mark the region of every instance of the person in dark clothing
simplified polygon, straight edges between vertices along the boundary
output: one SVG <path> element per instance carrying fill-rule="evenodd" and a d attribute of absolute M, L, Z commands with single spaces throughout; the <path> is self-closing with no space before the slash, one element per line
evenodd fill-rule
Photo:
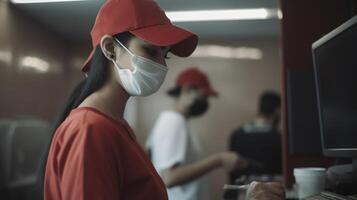
<path fill-rule="evenodd" d="M 244 124 L 232 133 L 229 142 L 229 149 L 238 153 L 246 159 L 249 163 L 248 167 L 244 170 L 236 171 L 230 173 L 230 182 L 233 183 L 239 178 L 244 175 L 250 176 L 251 175 L 272 175 L 281 174 L 282 169 L 281 164 L 281 135 L 279 130 L 280 112 L 281 101 L 279 96 L 276 92 L 267 91 L 262 94 L 259 101 L 259 109 L 257 118 L 248 123 Z"/>

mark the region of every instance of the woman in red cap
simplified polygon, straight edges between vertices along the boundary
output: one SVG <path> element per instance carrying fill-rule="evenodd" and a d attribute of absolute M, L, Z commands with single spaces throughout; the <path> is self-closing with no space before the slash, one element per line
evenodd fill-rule
<path fill-rule="evenodd" d="M 160 200 L 167 199 L 166 189 L 164 184 L 137 141 L 132 130 L 123 118 L 123 112 L 127 101 L 130 96 L 147 96 L 157 91 L 164 80 L 167 70 L 165 59 L 169 51 L 179 56 L 190 56 L 197 44 L 197 36 L 181 28 L 174 26 L 154 1 L 148 0 L 108 0 L 102 7 L 97 16 L 96 21 L 91 33 L 93 50 L 81 71 L 86 72 L 86 77 L 74 91 L 67 105 L 55 125 L 55 129 L 44 165 L 44 200 L 115 200 L 123 199 L 138 200 L 145 199 Z"/>
<path fill-rule="evenodd" d="M 55 125 L 54 133 L 44 163 L 43 175 L 44 200 L 139 200 L 143 199 L 158 200 L 168 199 L 165 186 L 153 166 L 136 140 L 133 132 L 123 117 L 124 109 L 129 96 L 147 96 L 157 91 L 164 80 L 167 70 L 165 59 L 168 52 L 181 56 L 190 56 L 197 44 L 197 36 L 181 28 L 174 26 L 154 1 L 150 0 L 107 0 L 99 12 L 91 33 L 93 49 L 82 69 L 86 76 L 73 92 L 67 104 Z"/>

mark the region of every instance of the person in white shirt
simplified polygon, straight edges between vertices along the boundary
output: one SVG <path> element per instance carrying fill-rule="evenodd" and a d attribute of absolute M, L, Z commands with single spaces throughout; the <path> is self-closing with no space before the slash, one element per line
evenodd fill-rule
<path fill-rule="evenodd" d="M 204 182 L 201 177 L 218 168 L 223 168 L 228 171 L 244 169 L 248 166 L 248 162 L 237 153 L 229 152 L 223 152 L 204 158 L 200 158 L 200 147 L 195 135 L 191 134 L 187 121 L 192 118 L 203 115 L 209 108 L 208 98 L 218 96 L 218 94 L 211 86 L 207 76 L 202 72 L 196 68 L 189 68 L 181 73 L 176 80 L 176 86 L 167 93 L 176 100 L 174 106 L 171 110 L 165 111 L 161 113 L 154 127 L 147 143 L 151 156 L 152 161 L 156 169 L 159 173 L 168 189 L 168 195 L 170 200 L 195 200 L 208 199 L 208 190 L 204 190 Z M 262 183 L 254 182 L 250 184 L 247 193 L 247 199 L 252 200 L 280 200 L 285 199 L 284 189 L 280 183 Z"/>
<path fill-rule="evenodd" d="M 218 168 L 223 168 L 229 171 L 236 169 L 244 169 L 248 163 L 236 153 L 229 152 L 225 152 L 210 156 L 206 158 L 201 158 L 200 154 L 201 149 L 195 135 L 191 133 L 187 122 L 189 119 L 203 115 L 207 110 L 209 106 L 208 99 L 219 95 L 216 91 L 212 89 L 207 76 L 196 68 L 189 68 L 179 75 L 176 82 L 176 87 L 168 92 L 171 97 L 175 98 L 175 104 L 173 109 L 162 112 L 156 122 L 149 139 L 147 145 L 150 150 L 153 164 L 161 176 L 168 189 L 169 200 L 192 200 L 207 199 L 207 191 L 202 190 L 203 186 L 202 176 Z"/>

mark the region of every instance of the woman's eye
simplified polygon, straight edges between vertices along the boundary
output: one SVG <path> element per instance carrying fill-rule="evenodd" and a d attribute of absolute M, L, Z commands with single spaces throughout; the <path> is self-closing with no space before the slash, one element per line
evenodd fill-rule
<path fill-rule="evenodd" d="M 144 47 L 145 53 L 149 56 L 153 58 L 156 58 L 161 57 L 164 52 L 165 51 L 161 48 L 153 47 Z M 165 59 L 170 59 L 170 57 L 168 55 L 169 51 L 167 51 L 164 56 Z"/>
<path fill-rule="evenodd" d="M 157 51 L 155 49 L 148 47 L 144 47 L 145 52 L 149 55 L 149 56 L 154 57 L 157 55 Z"/>

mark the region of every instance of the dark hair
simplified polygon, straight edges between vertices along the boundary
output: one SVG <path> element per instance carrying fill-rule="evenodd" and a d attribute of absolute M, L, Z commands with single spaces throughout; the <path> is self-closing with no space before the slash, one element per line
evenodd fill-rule
<path fill-rule="evenodd" d="M 95 52 L 91 61 L 89 70 L 87 74 L 88 76 L 79 83 L 75 88 L 71 94 L 69 99 L 63 110 L 54 123 L 51 132 L 51 139 L 47 147 L 44 152 L 40 167 L 40 181 L 38 182 L 42 192 L 43 191 L 45 170 L 50 147 L 54 134 L 57 129 L 67 117 L 71 111 L 73 109 L 77 107 L 91 94 L 98 90 L 106 83 L 108 76 L 108 70 L 107 68 L 108 60 L 103 53 L 101 49 L 100 45 L 98 45 L 95 50 Z M 118 34 L 114 36 L 125 45 L 129 43 L 127 42 L 134 36 L 128 32 L 123 32 L 125 33 Z"/>
<path fill-rule="evenodd" d="M 268 116 L 274 114 L 275 110 L 279 108 L 281 104 L 281 100 L 279 95 L 277 93 L 270 91 L 266 91 L 268 92 L 265 92 L 261 95 L 259 103 L 259 113 Z"/>
<path fill-rule="evenodd" d="M 176 98 L 180 96 L 182 88 L 181 86 L 175 86 L 175 87 L 168 90 L 167 93 L 168 95 L 174 98 Z"/>

